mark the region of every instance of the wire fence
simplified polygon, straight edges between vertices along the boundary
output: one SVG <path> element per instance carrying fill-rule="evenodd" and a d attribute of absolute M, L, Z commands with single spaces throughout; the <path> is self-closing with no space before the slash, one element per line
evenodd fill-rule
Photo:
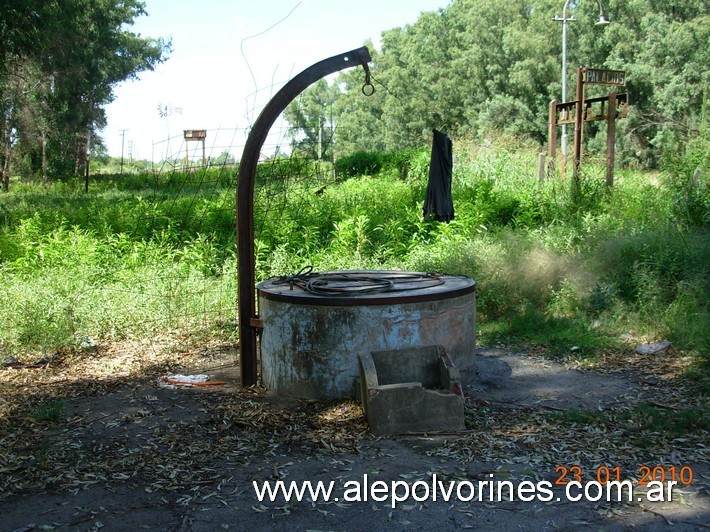
<path fill-rule="evenodd" d="M 153 143 L 150 165 L 141 172 L 135 172 L 136 165 L 119 174 L 92 174 L 88 194 L 82 183 L 56 183 L 47 189 L 38 184 L 23 183 L 0 208 L 0 269 L 4 278 L 4 296 L 0 301 L 0 352 L 19 354 L 81 348 L 103 342 L 141 341 L 149 352 L 188 338 L 223 339 L 233 354 L 237 332 L 236 188 L 239 163 L 250 129 L 246 128 L 207 128 L 203 141 L 187 140 L 182 133 Z M 328 226 L 327 189 L 334 179 L 332 163 L 304 159 L 291 154 L 289 124 L 281 118 L 272 127 L 260 155 L 254 191 L 254 213 L 257 280 L 299 270 L 309 254 L 333 228 Z M 274 84 L 253 94 L 254 104 L 245 110 L 250 122 L 255 121 L 259 105 L 264 106 L 280 87 Z M 304 226 L 303 219 L 322 219 L 323 230 L 314 231 Z"/>
<path fill-rule="evenodd" d="M 239 162 L 250 129 L 208 129 L 203 143 L 177 136 L 154 143 L 154 152 L 160 154 L 160 163 L 153 163 L 150 173 L 139 176 L 133 186 L 140 190 L 140 198 L 131 236 L 132 241 L 145 242 L 147 247 L 140 255 L 141 267 L 127 290 L 120 286 L 111 286 L 109 299 L 127 297 L 134 302 L 135 321 L 133 328 L 145 335 L 167 330 L 186 330 L 233 333 L 236 323 L 237 279 L 235 231 L 238 214 L 235 199 Z M 272 128 L 261 152 L 254 192 L 254 224 L 257 253 L 257 278 L 262 279 L 289 271 L 299 260 L 298 253 L 307 245 L 301 221 L 304 214 L 318 209 L 313 206 L 323 201 L 322 192 L 334 179 L 332 164 L 303 159 L 290 154 L 288 124 L 280 119 Z"/>

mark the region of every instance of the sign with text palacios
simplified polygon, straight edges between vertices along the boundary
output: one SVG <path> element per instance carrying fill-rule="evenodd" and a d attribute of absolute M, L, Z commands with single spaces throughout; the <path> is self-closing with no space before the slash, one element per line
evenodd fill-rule
<path fill-rule="evenodd" d="M 584 82 L 588 84 L 594 84 L 618 86 L 625 86 L 625 78 L 626 74 L 625 71 L 588 68 L 584 69 L 585 73 Z"/>

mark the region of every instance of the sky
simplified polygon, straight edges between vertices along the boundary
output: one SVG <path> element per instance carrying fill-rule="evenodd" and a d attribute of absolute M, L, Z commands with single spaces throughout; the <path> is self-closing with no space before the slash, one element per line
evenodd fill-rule
<path fill-rule="evenodd" d="M 147 15 L 138 18 L 130 30 L 146 37 L 172 39 L 172 50 L 168 59 L 154 70 L 141 73 L 139 79 L 123 82 L 115 88 L 115 100 L 106 107 L 107 125 L 101 133 L 110 155 L 157 161 L 167 156 L 179 156 L 184 149 L 182 139 L 184 129 L 207 129 L 206 155 L 216 156 L 227 150 L 238 159 L 246 137 L 245 129 L 255 121 L 262 108 L 284 83 L 315 62 L 360 47 L 369 39 L 379 51 L 381 32 L 415 22 L 422 12 L 435 11 L 448 5 L 450 0 L 359 0 L 355 2 L 334 0 L 145 0 Z M 188 143 L 191 157 L 201 151 L 200 143 Z M 159 107 L 167 111 L 168 116 L 160 117 Z"/>

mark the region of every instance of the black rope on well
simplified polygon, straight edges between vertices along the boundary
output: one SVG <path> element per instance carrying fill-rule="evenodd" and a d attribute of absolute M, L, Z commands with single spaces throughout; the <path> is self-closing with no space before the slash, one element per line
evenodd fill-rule
<path fill-rule="evenodd" d="M 306 266 L 295 274 L 280 277 L 273 281 L 274 285 L 287 284 L 292 288 L 297 287 L 304 291 L 321 296 L 355 296 L 376 293 L 397 292 L 424 289 L 442 285 L 446 282 L 435 273 L 415 272 L 398 272 L 384 271 L 380 272 L 364 271 L 314 272 L 312 266 Z"/>

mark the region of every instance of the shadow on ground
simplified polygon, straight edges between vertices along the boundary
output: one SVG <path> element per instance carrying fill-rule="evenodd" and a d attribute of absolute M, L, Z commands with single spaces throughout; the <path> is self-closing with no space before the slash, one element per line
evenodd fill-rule
<path fill-rule="evenodd" d="M 0 530 L 121 530 L 134 529 L 187 530 L 271 530 L 281 527 L 293 530 L 438 530 L 463 528 L 623 530 L 632 527 L 651 530 L 706 528 L 709 521 L 707 432 L 693 430 L 681 436 L 639 424 L 632 414 L 639 405 L 650 403 L 681 411 L 691 401 L 678 383 L 623 371 L 611 374 L 571 369 L 552 361 L 509 350 L 480 348 L 475 373 L 464 375 L 467 430 L 448 434 L 429 434 L 376 438 L 370 435 L 360 407 L 355 401 L 319 402 L 281 399 L 259 389 L 239 389 L 233 351 L 198 353 L 146 362 L 132 372 L 106 371 L 100 377 L 82 378 L 70 361 L 54 367 L 0 371 L 3 416 L 0 420 Z M 571 481 L 577 465 L 584 481 L 596 480 L 600 466 L 618 469 L 621 479 L 635 479 L 632 501 L 571 501 L 562 485 L 556 485 L 566 467 Z M 694 482 L 674 487 L 671 502 L 647 502 L 638 483 L 645 467 L 661 466 L 669 476 L 673 468 L 692 467 Z M 307 494 L 300 503 L 294 493 L 260 501 L 256 489 L 277 481 L 322 481 L 325 489 L 332 485 L 331 499 Z M 226 385 L 202 389 L 169 389 L 158 387 L 157 378 L 167 371 L 203 372 Z M 96 362 L 111 368 L 118 354 L 95 354 Z M 58 405 L 59 415 L 38 415 L 47 404 Z M 548 490 L 520 492 L 519 486 L 550 486 Z M 414 488 L 415 498 L 392 502 Z M 509 484 L 517 500 L 509 501 Z"/>

